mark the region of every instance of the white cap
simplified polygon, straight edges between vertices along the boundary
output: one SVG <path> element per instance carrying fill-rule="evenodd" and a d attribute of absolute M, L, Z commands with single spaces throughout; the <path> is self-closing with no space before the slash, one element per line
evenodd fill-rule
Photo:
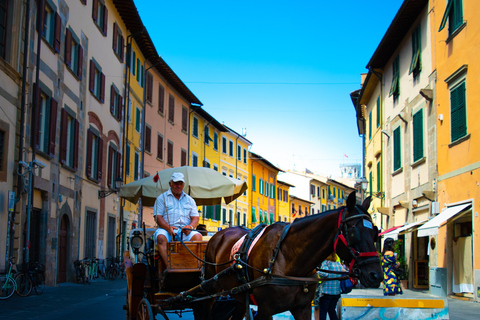
<path fill-rule="evenodd" d="M 178 172 L 174 172 L 171 177 L 170 180 L 171 181 L 176 182 L 180 181 L 185 182 L 184 177 L 184 175 L 182 173 Z"/>

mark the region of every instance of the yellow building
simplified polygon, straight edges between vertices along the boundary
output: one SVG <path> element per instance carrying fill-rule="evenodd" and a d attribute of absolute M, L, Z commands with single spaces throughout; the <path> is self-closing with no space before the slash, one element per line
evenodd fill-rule
<path fill-rule="evenodd" d="M 438 168 L 438 196 L 439 214 L 436 223 L 420 227 L 418 233 L 424 235 L 428 240 L 430 253 L 429 258 L 431 272 L 435 272 L 437 282 L 429 284 L 441 289 L 442 294 L 456 294 L 479 300 L 477 292 L 480 285 L 480 252 L 477 248 L 480 244 L 478 233 L 480 229 L 480 221 L 478 217 L 478 204 L 480 200 L 480 188 L 478 187 L 480 179 L 480 128 L 478 121 L 480 114 L 480 94 L 477 89 L 480 85 L 477 43 L 479 43 L 480 23 L 476 18 L 480 13 L 480 2 L 473 0 L 453 1 L 439 0 L 434 2 L 436 13 L 432 22 L 432 45 L 435 49 L 436 72 L 437 138 Z M 444 211 L 448 212 L 450 217 L 442 215 Z"/>
<path fill-rule="evenodd" d="M 291 211 L 292 221 L 298 218 L 301 218 L 306 216 L 309 215 L 310 209 L 314 202 L 304 199 L 300 198 L 296 196 L 290 195 L 289 200 Z"/>
<path fill-rule="evenodd" d="M 290 200 L 289 191 L 291 187 L 295 186 L 277 179 L 277 213 L 278 221 L 285 222 L 289 222 L 289 223 L 293 221 L 291 207 L 289 201 Z M 254 213 L 252 210 L 252 218 Z"/>
<path fill-rule="evenodd" d="M 221 158 L 221 146 L 220 141 L 222 134 L 228 133 L 228 129 L 220 123 L 202 108 L 198 106 L 192 106 L 192 111 L 190 115 L 190 166 L 198 167 L 198 166 L 211 168 L 218 172 L 222 161 Z M 227 206 L 224 204 L 213 206 L 203 206 L 199 207 L 200 219 L 200 224 L 204 225 L 208 231 L 213 232 L 225 227 L 227 224 L 226 214 Z M 223 206 L 224 215 L 222 215 L 222 208 Z"/>
<path fill-rule="evenodd" d="M 248 227 L 253 227 L 261 223 L 265 223 L 270 224 L 280 220 L 278 216 L 277 207 L 278 200 L 277 197 L 277 177 L 278 173 L 283 171 L 264 158 L 257 154 L 249 152 L 250 164 L 249 188 L 250 200 L 249 205 L 251 209 L 251 222 Z M 284 190 L 287 185 L 283 182 Z"/>

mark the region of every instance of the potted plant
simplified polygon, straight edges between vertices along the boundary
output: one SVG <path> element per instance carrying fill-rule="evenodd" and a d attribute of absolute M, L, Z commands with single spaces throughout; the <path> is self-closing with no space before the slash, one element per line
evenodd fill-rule
<path fill-rule="evenodd" d="M 402 245 L 400 238 L 399 240 L 395 242 L 394 249 L 394 251 L 397 255 L 397 260 L 400 264 L 399 269 L 402 269 L 404 272 L 397 274 L 398 279 L 401 285 L 402 289 L 408 289 L 408 265 L 405 259 L 405 257 L 401 249 L 401 245 Z"/>

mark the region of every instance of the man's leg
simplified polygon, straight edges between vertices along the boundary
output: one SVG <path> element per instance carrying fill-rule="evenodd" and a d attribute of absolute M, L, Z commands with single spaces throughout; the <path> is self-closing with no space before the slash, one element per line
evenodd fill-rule
<path fill-rule="evenodd" d="M 160 256 L 165 265 L 167 265 L 167 242 L 168 244 L 167 238 L 163 235 L 161 234 L 157 236 L 157 244 Z"/>

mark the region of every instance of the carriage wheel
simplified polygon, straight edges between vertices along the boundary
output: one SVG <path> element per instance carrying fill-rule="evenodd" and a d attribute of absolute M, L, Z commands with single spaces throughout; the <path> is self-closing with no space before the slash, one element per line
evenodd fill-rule
<path fill-rule="evenodd" d="M 136 320 L 155 320 L 151 306 L 148 300 L 144 298 L 143 298 L 138 305 L 137 314 Z"/>

